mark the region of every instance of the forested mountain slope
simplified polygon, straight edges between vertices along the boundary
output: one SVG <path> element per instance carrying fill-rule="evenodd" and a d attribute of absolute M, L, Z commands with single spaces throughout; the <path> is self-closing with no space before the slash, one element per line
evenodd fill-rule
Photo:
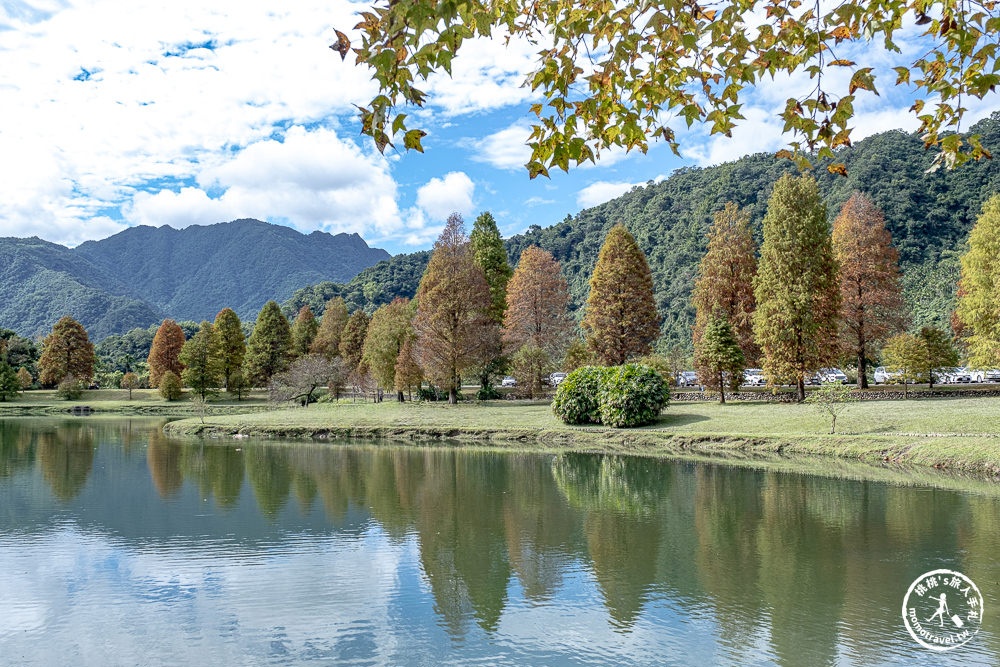
<path fill-rule="evenodd" d="M 758 153 L 716 167 L 679 169 L 661 183 L 651 183 L 546 228 L 534 225 L 527 232 L 506 241 L 512 264 L 524 248 L 534 243 L 552 252 L 562 264 L 577 313 L 587 298 L 589 277 L 608 228 L 621 221 L 631 230 L 647 255 L 654 275 L 657 305 L 663 318 L 662 329 L 668 341 L 689 345 L 693 315 L 690 294 L 714 211 L 731 200 L 749 211 L 760 240 L 760 226 L 773 185 L 782 174 L 796 170 L 789 161 Z M 947 328 L 959 272 L 958 256 L 985 199 L 1000 191 L 1000 158 L 965 165 L 953 171 L 925 173 L 933 158 L 916 135 L 893 131 L 875 135 L 839 152 L 838 160 L 847 164 L 848 177 L 835 176 L 820 168 L 817 173 L 820 189 L 827 203 L 830 222 L 854 189 L 868 193 L 883 209 L 902 262 L 906 300 L 913 312 L 913 327 L 932 322 Z M 414 296 L 428 253 L 397 256 L 363 271 L 345 285 L 322 284 L 301 290 L 285 305 L 289 312 L 306 301 L 318 306 L 326 295 L 343 294 L 350 307 L 371 310 L 397 296 Z M 981 134 L 984 146 L 1000 157 L 1000 112 L 977 124 L 972 130 Z"/>
<path fill-rule="evenodd" d="M 127 295 L 128 289 L 121 280 L 66 247 L 34 238 L 0 238 L 0 326 L 12 329 L 23 335 L 32 336 L 46 333 L 61 316 L 69 314 L 79 318 L 94 340 L 116 331 L 147 325 L 161 316 L 151 305 Z"/>

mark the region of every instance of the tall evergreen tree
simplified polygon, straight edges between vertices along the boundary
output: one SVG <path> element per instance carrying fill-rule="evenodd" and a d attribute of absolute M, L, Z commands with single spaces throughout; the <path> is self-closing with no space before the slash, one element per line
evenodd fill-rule
<path fill-rule="evenodd" d="M 758 269 L 754 284 L 757 307 L 754 316 L 754 333 L 764 355 L 763 368 L 771 384 L 787 379 L 796 383 L 799 401 L 804 400 L 806 375 L 832 363 L 838 356 L 838 319 L 840 300 L 838 269 L 833 253 L 825 206 L 820 199 L 815 180 L 809 175 L 796 177 L 786 174 L 775 184 L 763 223 L 764 237 Z"/>
<path fill-rule="evenodd" d="M 348 320 L 348 312 L 343 298 L 338 296 L 327 301 L 316 336 L 311 347 L 311 352 L 321 354 L 329 360 L 339 356 L 340 339 Z"/>
<path fill-rule="evenodd" d="M 185 336 L 183 330 L 174 320 L 167 319 L 162 322 L 155 335 L 147 360 L 149 368 L 151 387 L 158 387 L 164 373 L 170 371 L 179 378 L 184 368 L 178 358 L 185 341 Z"/>
<path fill-rule="evenodd" d="M 397 361 L 404 344 L 415 336 L 412 324 L 414 311 L 408 299 L 398 298 L 376 310 L 368 327 L 363 347 L 362 361 L 370 370 L 375 380 L 380 387 L 391 390 L 395 388 L 396 370 Z M 403 402 L 404 394 L 402 389 L 397 389 L 397 401 Z"/>
<path fill-rule="evenodd" d="M 65 316 L 58 321 L 43 342 L 43 350 L 39 363 L 41 384 L 48 386 L 56 385 L 70 374 L 77 380 L 89 383 L 93 375 L 94 356 L 94 347 L 82 325 L 69 316 Z"/>
<path fill-rule="evenodd" d="M 955 366 L 959 363 L 958 353 L 952 343 L 950 336 L 942 330 L 928 326 L 922 327 L 917 337 L 923 345 L 923 354 L 917 370 L 928 380 L 929 388 L 933 388 L 935 375 L 943 369 Z"/>
<path fill-rule="evenodd" d="M 659 334 L 659 316 L 656 309 L 651 273 L 645 256 L 633 237 L 622 224 L 618 224 L 608 232 L 590 281 L 590 291 L 582 324 L 589 344 L 602 363 L 609 365 L 619 365 L 634 357 L 640 357 L 651 352 L 653 343 Z"/>
<path fill-rule="evenodd" d="M 217 337 L 212 324 L 203 320 L 197 333 L 185 342 L 178 359 L 184 366 L 181 377 L 184 384 L 192 389 L 204 400 L 209 396 L 217 394 L 218 387 L 223 384 L 222 363 Z"/>
<path fill-rule="evenodd" d="M 902 333 L 889 338 L 882 352 L 883 363 L 889 372 L 897 375 L 898 382 L 902 384 L 905 399 L 908 393 L 907 388 L 909 383 L 920 380 L 920 369 L 926 357 L 926 352 L 924 344 L 919 338 L 908 333 Z"/>
<path fill-rule="evenodd" d="M 299 311 L 294 322 L 291 327 L 292 343 L 292 356 L 299 357 L 309 354 L 312 344 L 318 333 L 319 325 L 312 311 L 308 305 L 304 305 Z"/>
<path fill-rule="evenodd" d="M 489 331 L 495 322 L 490 316 L 491 301 L 489 288 L 484 273 L 475 262 L 461 216 L 452 213 L 436 243 L 430 260 L 421 280 L 417 295 L 418 308 L 414 323 L 417 336 L 418 358 L 422 367 L 439 386 L 448 388 L 449 402 L 456 403 L 461 373 L 483 362 L 488 350 L 484 351 L 489 339 Z"/>
<path fill-rule="evenodd" d="M 14 399 L 21 389 L 21 385 L 15 372 L 11 366 L 4 360 L 0 358 L 0 402 Z"/>
<path fill-rule="evenodd" d="M 230 380 L 236 372 L 241 370 L 246 352 L 246 340 L 242 328 L 242 324 L 236 313 L 230 308 L 225 308 L 217 314 L 213 327 L 217 345 L 220 370 L 226 390 L 230 389 Z"/>
<path fill-rule="evenodd" d="M 247 345 L 243 374 L 250 386 L 266 387 L 274 375 L 286 369 L 290 360 L 291 333 L 289 324 L 276 302 L 269 300 L 261 310 Z"/>
<path fill-rule="evenodd" d="M 396 362 L 394 382 L 394 386 L 397 392 L 408 392 L 412 398 L 412 389 L 421 387 L 423 372 L 416 360 L 415 345 L 415 336 L 410 336 L 404 342 Z"/>
<path fill-rule="evenodd" d="M 348 373 L 352 373 L 358 369 L 361 364 L 367 332 L 371 320 L 364 311 L 358 310 L 351 314 L 340 336 L 339 353 L 347 365 Z"/>
<path fill-rule="evenodd" d="M 738 388 L 745 366 L 745 357 L 728 318 L 721 313 L 710 318 L 696 343 L 695 354 L 696 363 L 699 369 L 699 379 L 704 386 L 720 392 L 720 403 L 725 403 L 725 389 L 727 383 Z"/>
<path fill-rule="evenodd" d="M 559 262 L 549 252 L 533 245 L 524 250 L 508 286 L 508 306 L 504 319 L 503 339 L 510 350 L 518 350 L 529 342 L 540 348 L 545 349 L 551 358 L 561 358 L 566 349 L 574 325 L 568 311 L 569 296 L 567 282 L 562 275 Z"/>
<path fill-rule="evenodd" d="M 692 299 L 696 312 L 693 341 L 696 348 L 709 321 L 716 316 L 725 317 L 729 322 L 747 363 L 755 365 L 761 352 L 753 336 L 753 315 L 756 305 L 753 288 L 753 281 L 757 268 L 756 254 L 757 248 L 752 233 L 749 214 L 730 202 L 723 209 L 715 213 L 707 250 L 701 261 Z M 711 369 L 705 368 L 703 374 L 711 374 Z"/>
<path fill-rule="evenodd" d="M 898 265 L 898 254 L 892 246 L 892 236 L 886 228 L 883 213 L 870 198 L 859 192 L 854 192 L 842 208 L 833 225 L 832 240 L 835 256 L 840 270 L 841 314 L 841 341 L 845 351 L 857 360 L 859 389 L 867 389 L 867 362 L 889 336 L 904 329 L 903 303 Z"/>
<path fill-rule="evenodd" d="M 508 305 L 507 291 L 512 272 L 506 250 L 493 216 L 488 212 L 484 212 L 475 221 L 469 238 L 474 261 L 482 271 L 489 287 L 490 303 L 488 314 L 492 324 L 485 333 L 483 358 L 477 369 L 481 388 L 488 394 L 492 386 L 493 378 L 505 368 L 506 362 L 503 352 L 501 328 Z"/>
<path fill-rule="evenodd" d="M 982 212 L 969 235 L 968 250 L 961 260 L 962 268 L 957 315 L 965 330 L 965 339 L 972 365 L 981 368 L 991 368 L 1000 367 L 1000 310 L 997 306 L 1000 301 L 1000 195 L 995 195 L 984 203 Z"/>

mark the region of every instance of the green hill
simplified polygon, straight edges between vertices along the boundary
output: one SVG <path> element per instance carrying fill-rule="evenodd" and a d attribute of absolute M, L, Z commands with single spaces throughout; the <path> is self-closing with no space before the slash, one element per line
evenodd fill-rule
<path fill-rule="evenodd" d="M 527 246 L 534 243 L 552 252 L 561 263 L 570 287 L 573 307 L 578 316 L 588 294 L 588 281 L 607 229 L 621 221 L 631 230 L 647 255 L 654 275 L 657 305 L 663 318 L 662 329 L 667 342 L 689 345 L 693 316 L 690 295 L 700 259 L 705 250 L 713 212 L 731 200 L 749 211 L 760 237 L 760 226 L 773 185 L 783 173 L 795 171 L 790 162 L 767 154 L 755 154 L 716 167 L 679 169 L 664 181 L 639 187 L 611 201 L 586 210 L 544 229 L 537 225 L 505 242 L 513 264 Z M 847 164 L 848 177 L 836 176 L 821 169 L 816 173 L 831 221 L 854 189 L 866 192 L 882 207 L 902 261 L 905 297 L 912 311 L 914 328 L 930 322 L 947 328 L 959 272 L 958 256 L 985 199 L 1000 191 L 1000 163 L 993 159 L 965 165 L 955 170 L 926 173 L 933 158 L 916 135 L 893 131 L 877 134 L 839 152 L 838 160 Z M 284 305 L 289 312 L 303 303 L 321 306 L 323 299 L 341 293 L 350 307 L 371 310 L 397 296 L 413 297 L 429 253 L 398 255 L 365 270 L 343 285 L 325 283 L 300 290 Z M 1000 156 L 1000 111 L 972 128 L 983 136 L 983 145 Z"/>

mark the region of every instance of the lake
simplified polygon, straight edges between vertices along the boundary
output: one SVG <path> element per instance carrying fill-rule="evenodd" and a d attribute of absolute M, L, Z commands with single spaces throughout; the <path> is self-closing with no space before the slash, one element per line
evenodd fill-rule
<path fill-rule="evenodd" d="M 355 443 L 231 440 L 177 441 L 164 438 L 161 419 L 0 419 L 0 663 L 9 664 L 466 664 L 1000 664 L 1000 496 L 713 464 L 601 455 L 556 455 Z M 935 654 L 909 637 L 901 619 L 902 598 L 919 574 L 941 568 L 959 570 L 980 586 L 985 611 L 982 629 L 966 646 Z"/>

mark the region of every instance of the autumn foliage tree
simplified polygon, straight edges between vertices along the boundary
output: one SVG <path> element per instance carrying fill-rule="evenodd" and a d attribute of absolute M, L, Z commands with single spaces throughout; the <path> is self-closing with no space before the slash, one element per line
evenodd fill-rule
<path fill-rule="evenodd" d="M 533 245 L 524 250 L 508 286 L 508 306 L 504 319 L 503 340 L 510 350 L 518 350 L 528 343 L 545 350 L 552 359 L 562 357 L 573 329 L 573 323 L 568 312 L 569 296 L 567 282 L 562 275 L 559 262 L 547 251 Z"/>
<path fill-rule="evenodd" d="M 289 324 L 276 302 L 268 301 L 259 313 L 253 331 L 248 341 L 243 372 L 244 377 L 251 386 L 266 387 L 274 375 L 286 369 L 290 361 L 291 333 Z"/>
<path fill-rule="evenodd" d="M 231 308 L 225 308 L 217 314 L 213 327 L 214 335 L 216 340 L 220 370 L 225 388 L 229 391 L 231 379 L 242 367 L 246 352 L 246 340 L 242 330 L 241 320 Z"/>
<path fill-rule="evenodd" d="M 957 314 L 964 327 L 965 339 L 972 365 L 981 368 L 994 368 L 1000 366 L 1000 302 L 1000 195 L 995 195 L 983 204 L 983 210 L 970 233 L 967 253 L 961 258 L 962 268 Z"/>
<path fill-rule="evenodd" d="M 606 365 L 621 365 L 631 358 L 644 356 L 652 350 L 652 345 L 659 334 L 659 316 L 656 309 L 652 277 L 646 258 L 633 237 L 620 223 L 608 232 L 590 281 L 590 291 L 582 324 L 588 343 L 602 363 Z"/>
<path fill-rule="evenodd" d="M 439 386 L 448 388 L 449 403 L 456 403 L 462 373 L 483 361 L 489 329 L 494 321 L 490 317 L 491 301 L 489 287 L 482 269 L 476 264 L 461 216 L 456 213 L 449 216 L 444 229 L 437 241 L 427 267 L 421 279 L 417 294 L 418 307 L 414 322 L 417 339 L 418 358 L 421 366 Z"/>
<path fill-rule="evenodd" d="M 294 322 L 291 327 L 291 334 L 292 338 L 291 353 L 296 358 L 309 354 L 312 344 L 318 333 L 319 325 L 312 311 L 308 305 L 304 305 L 299 311 Z"/>
<path fill-rule="evenodd" d="M 326 303 L 325 307 L 316 336 L 313 341 L 310 352 L 321 354 L 329 360 L 339 356 L 340 352 L 339 348 L 341 335 L 348 320 L 348 311 L 343 298 L 338 296 L 331 299 Z"/>
<path fill-rule="evenodd" d="M 351 314 L 341 334 L 339 346 L 339 353 L 347 365 L 350 373 L 360 366 L 364 350 L 364 344 L 370 322 L 368 315 L 361 309 Z"/>
<path fill-rule="evenodd" d="M 959 359 L 958 354 L 952 343 L 951 338 L 947 333 L 935 327 L 926 326 L 921 328 L 917 336 L 923 347 L 923 352 L 917 369 L 929 383 L 929 388 L 933 388 L 936 374 L 946 368 L 957 366 Z"/>
<path fill-rule="evenodd" d="M 709 321 L 714 317 L 724 317 L 730 325 L 747 364 L 756 364 L 760 352 L 753 335 L 753 314 L 756 307 L 753 284 L 757 269 L 756 246 L 752 233 L 749 215 L 732 203 L 727 203 L 724 209 L 715 213 L 707 250 L 701 261 L 692 299 L 696 312 L 693 340 L 696 349 Z M 699 368 L 699 375 L 711 375 L 715 372 L 709 368 Z"/>
<path fill-rule="evenodd" d="M 483 212 L 475 221 L 469 238 L 474 261 L 483 273 L 489 288 L 490 306 L 488 313 L 491 324 L 484 333 L 484 342 L 483 357 L 477 368 L 481 388 L 487 395 L 492 387 L 493 377 L 504 369 L 506 362 L 504 356 L 501 335 L 501 328 L 508 305 L 508 286 L 512 273 L 506 250 L 493 216 L 488 212 Z"/>
<path fill-rule="evenodd" d="M 825 207 L 820 198 L 815 180 L 811 176 L 793 177 L 785 173 L 774 186 L 763 223 L 764 237 L 758 270 L 754 283 L 757 306 L 754 316 L 754 333 L 764 355 L 763 368 L 771 384 L 790 379 L 796 384 L 799 401 L 805 398 L 805 379 L 808 374 L 833 363 L 838 355 L 838 316 L 840 308 L 840 289 L 837 265 L 833 252 Z"/>
<path fill-rule="evenodd" d="M 94 353 L 94 346 L 90 341 L 87 333 L 81 324 L 69 316 L 64 316 L 54 326 L 52 332 L 47 335 L 43 342 L 43 350 L 39 363 L 41 384 L 48 386 L 56 385 L 69 375 L 80 381 L 89 382 L 93 375 Z"/>
<path fill-rule="evenodd" d="M 889 337 L 904 327 L 904 310 L 898 265 L 898 254 L 891 244 L 891 235 L 886 228 L 883 213 L 870 198 L 859 192 L 854 192 L 844 205 L 833 224 L 832 243 L 840 274 L 841 312 L 841 340 L 844 350 L 857 360 L 859 389 L 867 389 L 867 362 Z"/>
<path fill-rule="evenodd" d="M 150 352 L 147 359 L 150 373 L 150 386 L 159 387 L 164 373 L 169 371 L 179 378 L 183 369 L 179 356 L 185 341 L 185 336 L 183 330 L 174 320 L 166 319 L 162 323 L 155 334 Z"/>
<path fill-rule="evenodd" d="M 415 343 L 415 336 L 409 336 L 404 342 L 396 361 L 395 370 L 394 387 L 398 393 L 407 392 L 412 398 L 412 390 L 421 386 L 423 378 L 423 372 L 416 360 Z"/>
<path fill-rule="evenodd" d="M 413 310 L 408 299 L 396 298 L 392 302 L 381 307 L 374 313 L 368 328 L 363 347 L 362 361 L 370 370 L 373 377 L 380 387 L 391 390 L 395 387 L 397 361 L 406 342 L 415 337 L 412 324 Z M 403 402 L 404 394 L 402 389 L 397 389 L 397 401 Z"/>
<path fill-rule="evenodd" d="M 702 384 L 711 389 L 719 392 L 721 403 L 725 403 L 725 390 L 727 384 L 738 387 L 745 367 L 745 357 L 729 320 L 721 314 L 709 318 L 695 347 L 695 358 L 699 371 L 698 377 Z"/>

